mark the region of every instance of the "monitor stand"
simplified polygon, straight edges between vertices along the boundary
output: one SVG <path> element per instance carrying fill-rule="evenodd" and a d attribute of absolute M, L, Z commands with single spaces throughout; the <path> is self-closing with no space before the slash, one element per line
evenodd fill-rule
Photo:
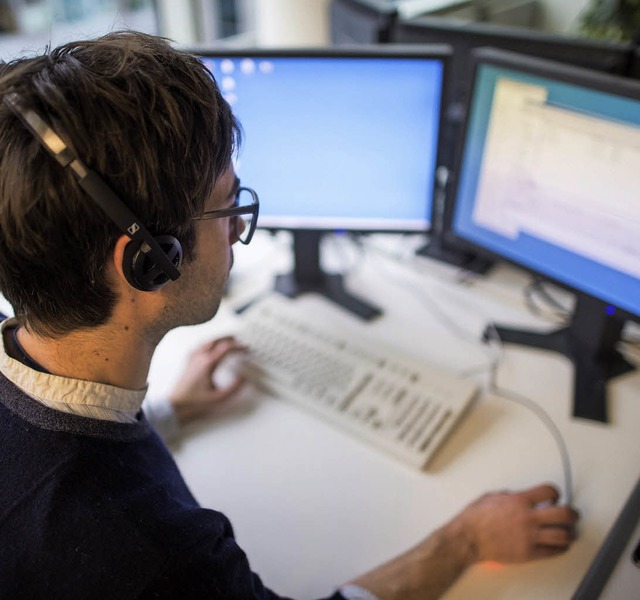
<path fill-rule="evenodd" d="M 365 320 L 370 320 L 380 315 L 382 311 L 376 307 L 348 292 L 344 286 L 342 275 L 323 273 L 320 264 L 320 242 L 324 232 L 312 230 L 293 230 L 294 266 L 293 272 L 276 276 L 275 289 L 287 297 L 295 297 L 303 293 L 314 292 L 322 295 Z"/>
<path fill-rule="evenodd" d="M 446 191 L 449 178 L 449 169 L 441 165 L 436 171 L 434 195 L 432 213 L 432 225 L 428 243 L 417 250 L 416 254 L 434 259 L 480 275 L 487 273 L 493 265 L 493 262 L 457 248 L 447 247 L 445 239 L 445 227 Z"/>
<path fill-rule="evenodd" d="M 493 265 L 492 261 L 480 257 L 474 254 L 465 252 L 458 249 L 447 247 L 442 238 L 437 234 L 432 234 L 428 243 L 416 251 L 418 255 L 427 257 L 462 269 L 466 271 L 480 275 L 487 274 Z"/>
<path fill-rule="evenodd" d="M 616 348 L 625 321 L 606 313 L 607 304 L 589 296 L 578 295 L 573 318 L 568 327 L 546 334 L 499 327 L 495 327 L 502 342 L 520 344 L 555 351 L 567 356 L 574 365 L 573 416 L 608 423 L 607 397 L 607 381 L 636 368 L 624 358 Z M 485 341 L 490 339 L 493 326 L 488 326 L 482 336 Z"/>

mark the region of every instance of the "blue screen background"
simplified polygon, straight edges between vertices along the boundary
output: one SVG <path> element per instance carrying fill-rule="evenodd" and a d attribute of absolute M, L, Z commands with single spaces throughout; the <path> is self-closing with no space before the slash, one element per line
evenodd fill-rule
<path fill-rule="evenodd" d="M 266 73 L 257 69 L 247 74 L 241 71 L 241 58 L 233 58 L 231 104 L 244 129 L 244 142 L 238 158 L 237 171 L 243 183 L 254 188 L 260 196 L 262 222 L 272 226 L 282 217 L 300 217 L 313 228 L 314 219 L 331 218 L 339 225 L 344 218 L 347 229 L 365 228 L 370 219 L 383 220 L 390 229 L 400 228 L 400 221 L 412 221 L 415 229 L 423 230 L 428 226 L 437 160 L 437 149 L 442 81 L 442 62 L 435 59 L 312 57 L 261 57 L 254 59 L 257 66 L 262 60 L 271 63 L 273 69 Z M 223 89 L 226 75 L 221 68 L 221 58 L 202 58 Z"/>
<path fill-rule="evenodd" d="M 480 65 L 472 101 L 453 219 L 453 230 L 462 237 L 497 254 L 634 314 L 640 316 L 640 280 L 632 276 L 543 240 L 524 234 L 512 240 L 478 225 L 472 218 L 484 147 L 486 140 L 494 91 L 499 77 L 506 76 L 514 80 L 544 86 L 548 91 L 548 103 L 640 126 L 640 101 L 613 95 L 491 65 Z M 633 197 L 628 202 L 639 202 L 639 197 Z"/>

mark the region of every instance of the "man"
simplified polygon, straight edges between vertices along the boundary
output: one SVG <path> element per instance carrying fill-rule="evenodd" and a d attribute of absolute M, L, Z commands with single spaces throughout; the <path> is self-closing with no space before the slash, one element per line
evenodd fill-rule
<path fill-rule="evenodd" d="M 0 571 L 0 598 L 273 598 L 235 542 L 229 521 L 220 513 L 197 506 L 164 445 L 140 410 L 153 351 L 164 335 L 174 327 L 207 321 L 216 314 L 233 260 L 232 244 L 251 233 L 237 214 L 257 212 L 257 199 L 237 208 L 239 184 L 230 162 L 239 141 L 239 128 L 212 78 L 199 61 L 155 37 L 128 32 L 60 47 L 43 56 L 15 61 L 0 68 L 0 290 L 14 307 L 15 318 L 3 321 L 0 357 Z M 571 545 L 576 512 L 558 505 L 554 488 L 542 486 L 519 493 L 502 493 L 483 496 L 409 552 L 341 587 L 334 598 L 436 598 L 469 566 L 480 560 L 515 562 L 559 554 Z M 240 381 L 225 390 L 213 389 L 211 375 L 220 358 L 237 347 L 227 338 L 200 348 L 171 398 L 181 419 L 193 418 L 235 391 Z"/>

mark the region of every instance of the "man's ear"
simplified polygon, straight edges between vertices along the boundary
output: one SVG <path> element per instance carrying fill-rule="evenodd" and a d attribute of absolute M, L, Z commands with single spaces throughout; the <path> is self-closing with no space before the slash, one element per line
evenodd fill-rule
<path fill-rule="evenodd" d="M 131 287 L 124 273 L 123 263 L 125 254 L 125 248 L 131 241 L 129 237 L 125 235 L 121 235 L 116 242 L 111 257 L 110 266 L 114 271 L 118 280 L 124 285 Z"/>

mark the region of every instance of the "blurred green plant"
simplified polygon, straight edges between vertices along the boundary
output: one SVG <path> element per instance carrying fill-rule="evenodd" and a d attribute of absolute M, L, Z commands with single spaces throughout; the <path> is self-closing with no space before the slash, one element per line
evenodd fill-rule
<path fill-rule="evenodd" d="M 588 37 L 621 41 L 637 41 L 640 37 L 640 0 L 592 0 L 579 16 L 578 27 L 581 34 Z"/>

